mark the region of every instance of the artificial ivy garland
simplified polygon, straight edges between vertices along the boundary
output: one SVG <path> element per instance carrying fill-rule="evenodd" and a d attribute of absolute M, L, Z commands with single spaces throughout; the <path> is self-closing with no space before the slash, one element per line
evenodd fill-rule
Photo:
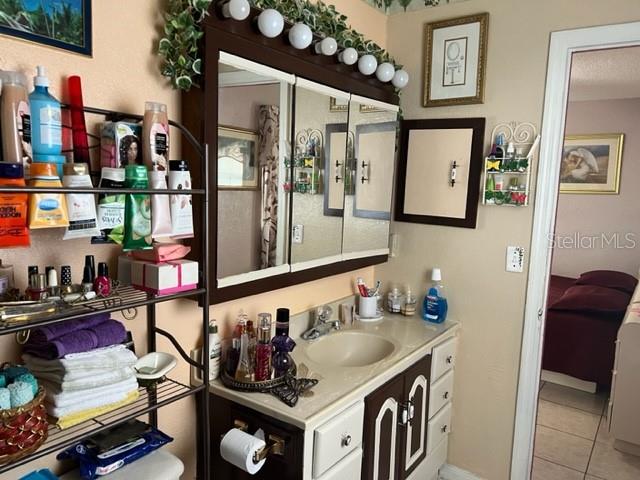
<path fill-rule="evenodd" d="M 164 58 L 161 69 L 162 75 L 170 79 L 174 88 L 188 91 L 196 82 L 197 78 L 201 73 L 201 61 L 198 50 L 198 41 L 203 35 L 200 24 L 207 14 L 212 0 L 170 0 L 165 15 L 164 37 L 160 40 L 158 52 Z M 314 33 L 323 37 L 328 36 L 334 37 L 341 48 L 353 47 L 361 54 L 373 54 L 379 63 L 386 62 L 394 63 L 388 52 L 350 27 L 346 22 L 348 17 L 337 12 L 335 6 L 320 1 L 313 3 L 309 0 L 250 0 L 253 6 L 263 9 L 272 8 L 280 12 L 286 20 L 292 23 L 302 22 L 309 26 Z"/>
<path fill-rule="evenodd" d="M 412 2 L 414 0 L 372 0 L 373 5 L 380 9 L 388 10 L 394 3 L 397 3 L 406 11 L 408 7 Z M 440 4 L 440 0 L 424 0 L 424 6 L 436 6 Z"/>

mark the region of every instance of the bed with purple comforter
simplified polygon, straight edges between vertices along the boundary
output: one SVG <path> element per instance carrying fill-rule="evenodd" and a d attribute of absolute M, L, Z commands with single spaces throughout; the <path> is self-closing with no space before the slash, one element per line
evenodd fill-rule
<path fill-rule="evenodd" d="M 615 353 L 615 343 L 618 331 L 638 281 L 626 273 L 601 270 L 583 273 L 578 279 L 553 275 L 550 280 L 544 338 L 542 369 L 565 374 L 586 381 L 597 383 L 599 387 L 608 387 L 611 383 L 611 373 L 614 365 Z"/>

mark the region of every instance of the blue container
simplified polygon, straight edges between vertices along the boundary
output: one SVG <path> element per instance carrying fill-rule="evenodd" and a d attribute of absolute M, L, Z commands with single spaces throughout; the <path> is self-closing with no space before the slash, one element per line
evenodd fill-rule
<path fill-rule="evenodd" d="M 37 66 L 37 75 L 34 79 L 35 90 L 29 95 L 30 109 L 31 107 L 32 145 L 33 153 L 45 155 L 60 155 L 62 148 L 62 127 L 60 102 L 51 95 L 48 90 L 49 81 L 45 74 L 44 66 Z"/>

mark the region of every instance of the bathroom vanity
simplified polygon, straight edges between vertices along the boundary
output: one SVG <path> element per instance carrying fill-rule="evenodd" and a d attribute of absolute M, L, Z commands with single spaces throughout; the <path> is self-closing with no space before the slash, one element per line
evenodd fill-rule
<path fill-rule="evenodd" d="M 452 320 L 440 325 L 429 324 L 416 317 L 389 315 L 376 324 L 356 323 L 352 328 L 331 333 L 313 341 L 296 340 L 299 345 L 293 353 L 300 375 L 320 380 L 292 409 L 270 394 L 241 392 L 228 389 L 219 380 L 210 385 L 211 410 L 212 465 L 217 477 L 231 480 L 244 479 L 362 480 L 385 479 L 433 480 L 446 460 L 448 435 L 451 429 L 453 382 L 458 324 Z M 267 439 L 274 435 L 285 441 L 282 455 L 271 454 L 260 471 L 253 477 L 221 459 L 219 448 L 221 437 L 232 428 L 242 428 L 252 434 L 262 428 Z"/>

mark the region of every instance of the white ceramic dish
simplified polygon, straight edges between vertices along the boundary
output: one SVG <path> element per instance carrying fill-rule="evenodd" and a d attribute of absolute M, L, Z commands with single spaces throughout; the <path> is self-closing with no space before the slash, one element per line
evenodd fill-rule
<path fill-rule="evenodd" d="M 146 355 L 138 360 L 135 365 L 136 377 L 142 380 L 156 380 L 162 378 L 176 366 L 177 362 L 175 356 L 162 352 L 154 352 Z"/>

